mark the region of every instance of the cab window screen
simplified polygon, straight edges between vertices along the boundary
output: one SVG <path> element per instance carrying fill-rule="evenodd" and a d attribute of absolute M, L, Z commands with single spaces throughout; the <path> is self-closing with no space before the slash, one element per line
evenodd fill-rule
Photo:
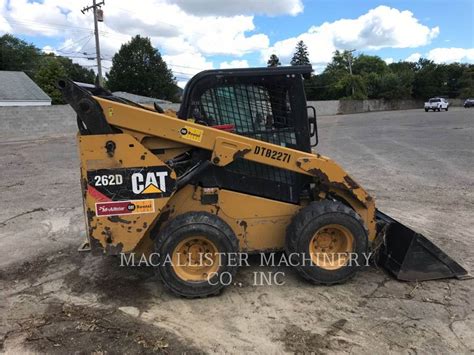
<path fill-rule="evenodd" d="M 282 146 L 293 148 L 297 145 L 294 120 L 287 87 L 275 85 L 269 86 L 250 84 L 234 84 L 232 85 L 223 85 L 207 89 L 202 95 L 199 101 L 199 106 L 194 108 L 194 112 L 198 111 L 198 117 L 210 126 L 217 125 L 232 124 L 235 128 L 235 133 Z M 296 173 L 240 159 L 225 167 L 229 171 L 258 178 L 291 185 L 296 182 Z"/>
<path fill-rule="evenodd" d="M 271 88 L 259 85 L 236 84 L 215 87 L 207 90 L 200 98 L 199 107 L 199 117 L 209 125 L 234 124 L 236 133 L 279 145 L 292 147 L 296 145 L 296 139 L 293 115 L 287 88 L 275 86 Z"/>

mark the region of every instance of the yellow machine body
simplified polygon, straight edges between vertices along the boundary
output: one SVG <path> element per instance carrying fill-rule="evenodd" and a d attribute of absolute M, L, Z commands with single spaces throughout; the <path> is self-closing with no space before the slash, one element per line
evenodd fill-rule
<path fill-rule="evenodd" d="M 171 115 L 162 114 L 95 97 L 103 111 L 109 124 L 120 128 L 123 133 L 102 135 L 78 135 L 79 151 L 81 163 L 81 176 L 83 183 L 84 205 L 91 245 L 100 246 L 108 254 L 151 251 L 153 234 L 173 216 L 189 211 L 206 211 L 214 213 L 226 221 L 239 239 L 242 251 L 258 251 L 281 250 L 284 245 L 285 231 L 292 218 L 304 204 L 297 205 L 227 190 L 187 186 L 175 192 L 176 174 L 169 168 L 170 184 L 167 188 L 170 195 L 148 198 L 146 192 L 129 197 L 130 204 L 143 204 L 145 200 L 151 207 L 141 213 L 137 209 L 117 215 L 113 214 L 99 216 L 98 208 L 107 204 L 106 198 L 96 191 L 95 179 L 90 176 L 90 172 L 107 171 L 104 175 L 113 177 L 115 169 L 137 169 L 162 166 L 166 167 L 165 160 L 192 147 L 200 147 L 212 151 L 213 161 L 216 165 L 226 165 L 238 157 L 295 171 L 333 182 L 330 190 L 352 205 L 363 218 L 369 233 L 369 240 L 375 239 L 375 213 L 374 200 L 345 171 L 329 158 L 316 154 L 307 153 L 256 140 L 175 118 Z M 282 161 L 258 153 L 263 150 L 281 153 Z M 212 196 L 212 203 L 203 200 L 202 196 Z M 107 150 L 107 144 L 114 145 L 113 153 Z M 188 134 L 182 135 L 183 128 L 187 130 Z M 151 150 L 158 151 L 162 154 L 153 154 Z M 113 206 L 113 202 L 108 200 L 109 206 Z"/>

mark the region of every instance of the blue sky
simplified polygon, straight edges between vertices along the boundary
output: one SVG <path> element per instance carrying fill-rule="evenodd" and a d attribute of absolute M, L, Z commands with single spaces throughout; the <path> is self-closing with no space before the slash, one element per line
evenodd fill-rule
<path fill-rule="evenodd" d="M 449 46 L 458 47 L 474 47 L 474 0 L 457 0 L 447 1 L 443 0 L 375 1 L 309 0 L 304 2 L 304 13 L 294 16 L 270 17 L 258 16 L 255 21 L 257 27 L 269 35 L 272 42 L 291 36 L 295 36 L 305 31 L 312 25 L 335 21 L 344 18 L 357 18 L 370 10 L 379 6 L 384 5 L 402 10 L 410 10 L 420 22 L 428 26 L 440 26 L 440 35 L 429 44 L 418 49 L 426 51 L 432 48 Z M 414 50 L 409 49 L 386 49 L 372 52 L 383 57 L 392 57 L 398 59 L 405 59 Z"/>
<path fill-rule="evenodd" d="M 380 56 L 388 62 L 402 60 L 417 60 L 421 55 L 440 63 L 457 61 L 474 63 L 474 0 L 399 0 L 395 1 L 301 0 L 144 0 L 132 2 L 128 0 L 108 0 L 104 8 L 105 22 L 100 24 L 101 44 L 106 70 L 110 67 L 113 54 L 135 34 L 148 35 L 170 66 L 181 83 L 200 70 L 212 68 L 263 66 L 271 53 L 276 53 L 284 64 L 289 62 L 297 41 L 303 39 L 308 46 L 311 61 L 316 72 L 322 71 L 335 49 L 355 49 L 359 52 Z M 0 34 L 10 32 L 36 45 L 46 51 L 68 56 L 81 64 L 94 68 L 94 62 L 85 58 L 94 55 L 93 26 L 91 13 L 84 15 L 79 11 L 92 0 L 0 0 Z"/>

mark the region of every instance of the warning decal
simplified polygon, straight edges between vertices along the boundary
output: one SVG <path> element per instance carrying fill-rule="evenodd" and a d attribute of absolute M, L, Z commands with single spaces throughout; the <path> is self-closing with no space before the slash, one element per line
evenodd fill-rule
<path fill-rule="evenodd" d="M 182 138 L 198 142 L 201 142 L 203 134 L 203 130 L 196 128 L 188 126 L 185 126 L 179 130 Z"/>
<path fill-rule="evenodd" d="M 122 215 L 133 214 L 152 213 L 155 211 L 154 206 L 154 200 L 139 200 L 121 201 L 101 202 L 95 203 L 96 213 L 97 217 L 106 216 Z"/>

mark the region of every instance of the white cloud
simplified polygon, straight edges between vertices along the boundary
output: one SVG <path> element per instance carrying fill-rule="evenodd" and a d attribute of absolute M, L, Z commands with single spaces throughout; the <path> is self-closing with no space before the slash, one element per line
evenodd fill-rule
<path fill-rule="evenodd" d="M 174 54 L 190 52 L 190 47 L 204 55 L 216 55 L 214 54 L 241 56 L 254 51 L 259 51 L 269 45 L 269 38 L 264 34 L 255 32 L 255 26 L 253 16 L 235 14 L 227 16 L 199 16 L 187 13 L 177 5 L 164 0 L 141 0 L 139 6 L 127 0 L 114 0 L 113 4 L 103 6 L 105 21 L 100 23 L 101 43 L 104 47 L 104 52 L 112 54 L 133 35 L 138 34 L 151 37 L 153 44 L 159 47 L 166 46 L 174 49 Z M 90 1 L 84 0 L 65 1 L 59 0 L 45 0 L 41 3 L 24 0 L 10 1 L 7 9 L 5 0 L 0 0 L 0 31 L 10 31 L 16 34 L 24 34 L 34 36 L 62 37 L 68 39 L 77 40 L 92 32 L 93 27 L 91 11 L 81 14 L 81 8 L 88 5 Z M 182 52 L 177 45 L 173 45 L 166 39 L 172 39 L 184 46 Z"/>
<path fill-rule="evenodd" d="M 254 5 L 245 6 L 241 3 L 235 1 L 235 13 L 226 13 L 224 3 L 220 2 L 216 8 L 220 8 L 218 16 L 206 16 L 183 10 L 176 3 L 166 0 L 141 0 L 139 4 L 125 0 L 116 0 L 104 6 L 104 22 L 99 23 L 101 49 L 104 72 L 110 68 L 113 54 L 134 35 L 139 34 L 150 37 L 152 44 L 158 48 L 177 78 L 178 84 L 182 85 L 197 72 L 214 67 L 213 63 L 205 57 L 211 55 L 223 55 L 239 57 L 252 52 L 259 51 L 269 46 L 269 37 L 256 31 L 252 13 L 264 13 L 271 14 L 286 13 L 295 14 L 302 10 L 301 0 L 277 0 L 272 7 L 269 0 L 264 4 L 256 1 Z M 90 5 L 90 0 L 44 0 L 40 2 L 33 2 L 26 0 L 9 1 L 8 8 L 5 0 L 0 0 L 0 34 L 7 31 L 19 35 L 58 38 L 63 40 L 61 44 L 54 47 L 45 45 L 44 51 L 69 56 L 75 62 L 88 67 L 96 69 L 95 61 L 86 58 L 95 56 L 95 47 L 93 35 L 93 19 L 91 11 L 81 14 L 81 8 Z"/>
<path fill-rule="evenodd" d="M 384 61 L 385 61 L 387 65 L 391 64 L 395 61 L 394 60 L 393 58 L 385 58 Z"/>
<path fill-rule="evenodd" d="M 463 62 L 474 63 L 474 48 L 458 48 L 452 47 L 450 48 L 436 48 L 429 51 L 427 55 L 427 58 L 437 63 L 444 63 Z"/>
<path fill-rule="evenodd" d="M 431 49 L 427 54 L 423 55 L 417 52 L 412 54 L 404 60 L 411 62 L 416 62 L 422 57 L 426 58 L 435 62 L 436 63 L 451 63 L 455 62 L 468 63 L 474 63 L 474 48 L 460 48 L 453 47 L 449 48 L 437 48 Z"/>
<path fill-rule="evenodd" d="M 44 1 L 44 3 L 32 2 L 25 0 L 17 0 L 4 3 L 0 10 L 0 23 L 7 22 L 14 33 L 19 33 L 34 36 L 40 34 L 47 36 L 56 36 L 61 34 L 69 25 L 66 18 L 55 1 Z"/>
<path fill-rule="evenodd" d="M 48 45 L 42 48 L 42 51 L 47 54 L 57 54 L 57 53 L 54 48 Z"/>
<path fill-rule="evenodd" d="M 297 41 L 302 40 L 307 44 L 311 63 L 315 65 L 325 64 L 331 61 L 333 53 L 336 49 L 376 50 L 388 47 L 395 48 L 405 48 L 422 46 L 427 44 L 439 34 L 439 27 L 431 28 L 420 23 L 410 11 L 403 11 L 385 6 L 379 6 L 355 19 L 341 19 L 334 22 L 326 22 L 319 26 L 313 26 L 306 32 L 295 37 L 276 42 L 272 47 L 262 50 L 262 60 L 266 61 L 271 53 L 276 53 L 284 63 L 289 63 Z"/>
<path fill-rule="evenodd" d="M 423 56 L 419 53 L 418 52 L 414 53 L 409 56 L 405 59 L 405 61 L 410 62 L 418 62 L 418 60 Z"/>
<path fill-rule="evenodd" d="M 168 2 L 177 4 L 181 8 L 190 14 L 197 15 L 230 16 L 237 14 L 254 15 L 254 14 L 275 16 L 276 15 L 284 15 L 282 14 L 297 15 L 303 11 L 303 4 L 301 0 L 233 0 L 229 1 L 215 0 L 171 0 Z"/>
<path fill-rule="evenodd" d="M 163 59 L 165 60 L 167 64 L 173 71 L 178 81 L 186 81 L 194 75 L 199 72 L 203 70 L 215 68 L 212 62 L 207 60 L 202 54 L 195 50 L 191 49 L 187 52 L 184 52 L 179 54 L 169 55 L 163 55 Z"/>
<path fill-rule="evenodd" d="M 6 19 L 2 14 L 2 10 L 6 9 L 7 1 L 8 0 L 0 0 L 0 35 L 4 34 L 5 33 L 13 31 L 10 25 Z"/>
<path fill-rule="evenodd" d="M 203 54 L 210 55 L 230 55 L 241 56 L 248 53 L 261 50 L 269 46 L 269 39 L 267 35 L 263 34 L 258 34 L 246 35 L 246 32 L 254 31 L 255 27 L 253 21 L 253 17 L 245 16 L 235 16 L 228 18 L 221 17 L 211 18 L 202 18 L 194 17 L 189 19 L 188 27 L 183 30 L 184 34 L 190 43 L 194 43 Z"/>
<path fill-rule="evenodd" d="M 220 64 L 220 69 L 237 68 L 248 68 L 249 66 L 249 64 L 247 60 L 233 60 L 229 62 L 225 61 L 221 63 Z"/>
<path fill-rule="evenodd" d="M 12 29 L 10 25 L 6 20 L 6 19 L 0 16 L 0 35 L 1 35 L 5 33 L 12 32 Z"/>

